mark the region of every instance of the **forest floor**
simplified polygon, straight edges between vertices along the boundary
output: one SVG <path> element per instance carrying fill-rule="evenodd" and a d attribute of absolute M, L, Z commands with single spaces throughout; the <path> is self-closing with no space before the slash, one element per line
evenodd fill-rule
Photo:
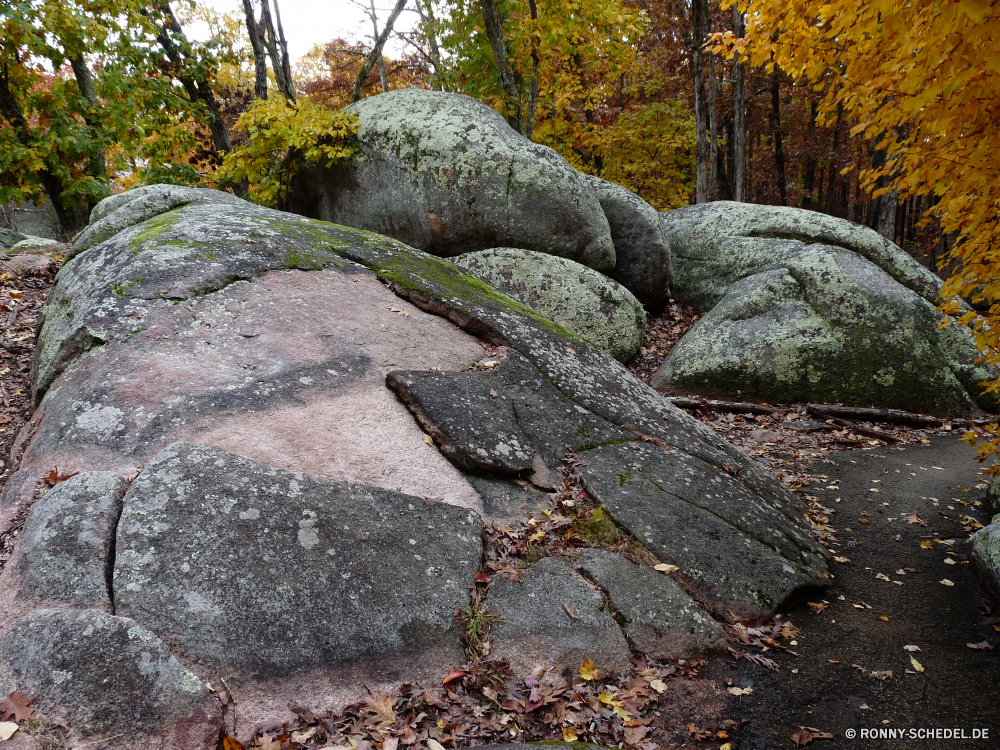
<path fill-rule="evenodd" d="M 698 407 L 690 412 L 765 466 L 808 505 L 814 529 L 835 556 L 833 587 L 793 603 L 773 621 L 728 627 L 733 644 L 727 657 L 637 664 L 633 673 L 616 680 L 582 674 L 569 685 L 555 690 L 471 665 L 450 675 L 442 686 L 405 685 L 398 696 L 379 696 L 335 714 L 295 706 L 296 720 L 259 727 L 251 747 L 270 749 L 336 747 L 340 750 L 397 750 L 398 746 L 441 748 L 502 741 L 579 740 L 638 749 L 775 750 L 815 743 L 816 748 L 919 748 L 923 750 L 1000 747 L 1000 651 L 1000 607 L 984 594 L 968 561 L 966 541 L 977 526 L 990 520 L 981 503 L 984 485 L 972 449 L 958 437 L 963 427 L 946 420 L 938 427 L 921 429 L 889 424 L 847 426 L 816 423 L 801 404 L 784 406 L 774 414 L 741 414 Z M 0 490 L 20 458 L 14 436 L 30 416 L 30 369 L 36 320 L 54 276 L 55 266 L 13 271 L 0 263 Z M 651 321 L 643 349 L 630 368 L 646 382 L 668 351 L 697 318 L 693 310 L 674 304 Z M 36 735 L 44 748 L 66 748 L 64 726 L 41 723 Z M 968 738 L 931 740 L 909 735 L 925 730 L 964 730 Z M 903 730 L 900 739 L 868 739 L 867 731 Z M 16 535 L 0 538 L 0 562 L 8 557 Z M 972 739 L 974 731 L 986 729 L 989 739 Z M 574 718 L 578 729 L 567 731 L 567 719 Z M 871 436 L 873 426 L 888 439 Z M 231 739 L 226 748 L 243 747 Z"/>

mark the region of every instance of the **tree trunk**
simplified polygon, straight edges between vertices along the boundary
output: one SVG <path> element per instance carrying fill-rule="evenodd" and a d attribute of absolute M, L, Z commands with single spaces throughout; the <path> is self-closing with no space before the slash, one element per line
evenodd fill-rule
<path fill-rule="evenodd" d="M 99 124 L 99 104 L 93 79 L 91 72 L 81 54 L 76 54 L 70 61 L 81 95 L 87 103 L 87 109 L 83 115 L 88 128 L 96 130 Z M 90 157 L 87 173 L 91 176 L 97 178 L 104 178 L 106 173 L 105 150 L 99 146 Z"/>
<path fill-rule="evenodd" d="M 157 40 L 170 61 L 176 66 L 177 76 L 192 103 L 202 101 L 208 110 L 210 117 L 208 125 L 213 139 L 215 158 L 221 158 L 220 153 L 232 151 L 232 145 L 228 130 L 222 118 L 212 89 L 203 77 L 196 79 L 184 72 L 184 65 L 190 61 L 189 43 L 168 2 L 164 2 L 156 6 L 166 19 L 165 27 L 157 27 Z M 171 30 L 180 42 L 183 48 L 178 48 L 170 34 Z"/>
<path fill-rule="evenodd" d="M 898 202 L 898 189 L 893 188 L 890 192 L 883 194 L 880 198 L 876 227 L 876 231 L 891 242 L 895 242 L 896 213 Z"/>
<path fill-rule="evenodd" d="M 513 71 L 511 67 L 503 34 L 501 20 L 494 0 L 479 0 L 483 14 L 486 33 L 492 47 L 507 111 L 507 118 L 509 123 L 518 133 L 525 134 L 525 127 L 521 104 L 520 96 Z"/>
<path fill-rule="evenodd" d="M 385 25 L 375 41 L 374 47 L 366 57 L 356 80 L 351 100 L 352 104 L 360 100 L 365 83 L 372 69 L 381 55 L 383 46 L 391 33 L 396 20 L 406 5 L 407 0 L 398 0 Z"/>
<path fill-rule="evenodd" d="M 525 132 L 526 138 L 532 138 L 535 121 L 535 113 L 539 88 L 539 80 L 540 58 L 538 50 L 538 41 L 533 33 L 532 38 L 532 50 L 531 54 L 532 64 L 532 71 L 529 86 Z M 538 21 L 538 12 L 536 0 L 529 0 L 529 8 L 532 21 Z"/>
<path fill-rule="evenodd" d="M 255 19 L 252 0 L 243 0 L 247 30 L 251 45 L 255 71 L 255 95 L 257 99 L 266 100 L 268 94 L 267 89 L 266 52 L 262 26 Z"/>
<path fill-rule="evenodd" d="M 709 90 L 708 95 L 709 121 L 709 135 L 710 139 L 709 156 L 710 171 L 708 196 L 710 200 L 718 200 L 720 176 L 718 169 L 718 132 L 717 111 L 718 85 L 716 73 L 715 56 L 709 52 L 706 57 L 708 65 Z M 708 19 L 710 24 L 710 15 Z"/>
<path fill-rule="evenodd" d="M 424 26 L 424 32 L 430 51 L 430 61 L 433 67 L 433 71 L 430 78 L 435 88 L 444 91 L 444 86 L 438 81 L 441 64 L 440 48 L 437 39 L 435 29 L 436 20 L 433 11 L 433 6 L 431 0 L 415 0 L 416 8 L 421 21 Z M 426 8 L 423 6 L 426 1 Z"/>
<path fill-rule="evenodd" d="M 777 176 L 777 183 L 780 205 L 787 205 L 785 164 L 784 160 L 780 116 L 780 90 L 777 66 L 772 72 L 771 83 L 771 98 L 772 102 L 771 123 L 774 145 L 774 157 Z"/>
<path fill-rule="evenodd" d="M 732 72 L 733 90 L 734 129 L 733 164 L 733 197 L 735 201 L 746 202 L 747 136 L 745 82 L 745 64 L 737 57 L 734 63 Z M 739 11 L 738 6 L 734 5 L 733 11 L 734 27 L 734 34 L 741 39 L 745 33 L 745 15 Z"/>
<path fill-rule="evenodd" d="M 262 0 L 261 24 L 264 30 L 267 49 L 272 63 L 272 71 L 275 77 L 276 85 L 278 89 L 288 101 L 294 102 L 295 98 L 290 79 L 285 79 L 283 59 L 278 50 L 278 38 L 270 10 L 269 0 Z"/>
<path fill-rule="evenodd" d="M 380 86 L 383 93 L 388 91 L 385 71 L 384 58 L 380 51 L 376 60 L 376 64 L 379 72 Z M 370 0 L 369 12 L 373 27 L 373 39 L 377 39 L 379 35 L 379 31 L 377 21 L 377 15 L 374 0 Z"/>
<path fill-rule="evenodd" d="M 692 0 L 692 65 L 695 99 L 696 134 L 697 138 L 696 155 L 696 203 L 706 203 L 708 198 L 707 153 L 708 149 L 707 136 L 707 119 L 704 72 L 704 54 L 702 48 L 705 33 L 704 10 L 707 0 Z"/>
<path fill-rule="evenodd" d="M 278 0 L 273 0 L 281 57 L 280 63 L 287 92 L 283 92 L 290 101 L 295 102 L 294 83 L 292 77 L 290 66 L 290 62 L 287 45 L 282 26 L 279 7 Z"/>
<path fill-rule="evenodd" d="M 807 134 L 807 139 L 809 146 L 810 152 L 806 162 L 806 168 L 804 178 L 804 194 L 802 200 L 802 208 L 807 209 L 811 209 L 813 205 L 813 193 L 815 186 L 817 163 L 814 151 L 816 120 L 818 109 L 818 100 L 814 98 L 811 103 L 810 110 L 810 119 Z"/>
<path fill-rule="evenodd" d="M 827 191 L 827 196 L 825 212 L 830 215 L 835 215 L 836 185 L 837 166 L 838 164 L 837 155 L 839 143 L 839 130 L 843 107 L 842 105 L 838 105 L 838 112 L 835 124 L 830 159 L 829 181 Z"/>

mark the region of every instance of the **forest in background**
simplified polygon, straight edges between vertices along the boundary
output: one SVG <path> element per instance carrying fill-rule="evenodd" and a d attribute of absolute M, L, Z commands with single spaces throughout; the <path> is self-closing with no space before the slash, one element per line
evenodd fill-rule
<path fill-rule="evenodd" d="M 384 10 L 367 0 L 372 33 L 360 41 L 332 39 L 296 62 L 289 59 L 277 0 L 243 0 L 243 13 L 221 14 L 195 0 L 15 0 L 0 7 L 0 204 L 49 198 L 67 237 L 85 224 L 91 207 L 113 191 L 162 182 L 224 188 L 262 203 L 281 206 L 290 177 L 302 163 L 347 158 L 356 124 L 343 106 L 381 91 L 416 86 L 468 94 L 494 107 L 522 134 L 559 152 L 575 167 L 628 187 L 660 210 L 715 199 L 805 208 L 867 224 L 949 278 L 944 294 L 950 310 L 977 331 L 984 351 L 998 361 L 1000 298 L 999 162 L 992 151 L 1000 124 L 1000 20 L 994 0 L 711 0 L 399 0 Z M 402 12 L 419 14 L 415 31 L 397 34 L 394 25 Z M 392 34 L 405 42 L 406 52 L 396 59 L 382 52 Z M 209 27 L 208 41 L 196 41 L 186 32 L 194 23 Z"/>

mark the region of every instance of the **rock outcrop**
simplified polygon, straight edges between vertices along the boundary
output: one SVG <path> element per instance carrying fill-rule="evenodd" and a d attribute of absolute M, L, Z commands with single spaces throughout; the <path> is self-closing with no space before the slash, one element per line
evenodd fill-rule
<path fill-rule="evenodd" d="M 153 662 L 169 695 L 142 716 L 172 716 L 145 746 L 174 747 L 182 727 L 218 727 L 220 712 L 205 716 L 201 683 L 224 675 L 240 707 L 240 726 L 282 716 L 289 702 L 341 706 L 357 697 L 357 685 L 386 690 L 402 680 L 437 679 L 464 659 L 459 629 L 451 618 L 480 568 L 483 520 L 514 518 L 523 504 L 536 505 L 570 462 L 593 499 L 654 558 L 680 566 L 676 576 L 701 602 L 668 585 L 648 607 L 621 583 L 618 567 L 583 556 L 582 577 L 562 560 L 540 561 L 518 583 L 495 576 L 487 601 L 518 615 L 515 631 L 497 630 L 498 643 L 520 639 L 548 646 L 509 657 L 520 671 L 544 662 L 567 667 L 592 646 L 608 669 L 626 668 L 630 637 L 635 648 L 701 651 L 712 646 L 712 617 L 767 617 L 790 595 L 827 582 L 824 552 L 808 533 L 797 500 L 757 464 L 663 399 L 605 353 L 451 263 L 381 236 L 261 208 L 213 191 L 161 187 L 102 202 L 83 249 L 61 269 L 42 315 L 35 364 L 36 414 L 20 439 L 28 448 L 0 498 L 0 529 L 7 530 L 31 507 L 27 532 L 6 570 L 0 606 L 0 673 L 72 710 L 84 729 L 154 731 L 132 717 L 145 703 L 106 712 L 88 681 L 53 684 L 61 641 L 67 655 L 99 653 L 74 634 L 93 626 L 131 643 L 111 665 L 125 677 Z M 558 576 L 594 620 L 580 623 L 581 639 L 564 641 L 549 609 L 535 611 L 525 592 L 542 573 Z M 642 612 L 630 632 L 599 611 L 605 595 L 613 605 Z M 44 494 L 44 479 L 54 467 L 81 475 Z M 40 599 L 34 579 L 56 581 Z"/>
<path fill-rule="evenodd" d="M 953 325 L 938 331 L 942 316 L 935 308 L 941 280 L 873 230 L 839 219 L 800 209 L 717 202 L 662 213 L 662 226 L 672 249 L 675 297 L 707 312 L 668 355 L 654 383 L 663 389 L 677 384 L 689 389 L 790 402 L 811 400 L 954 414 L 996 406 L 994 397 L 980 395 L 979 383 L 995 375 L 975 362 L 981 356 L 968 332 Z"/>
<path fill-rule="evenodd" d="M 672 273 L 671 251 L 663 231 L 658 213 L 650 204 L 624 187 L 591 175 L 591 180 L 609 224 L 616 254 L 616 265 L 607 274 L 632 292 L 651 313 L 659 313 L 665 306 L 671 295 Z"/>
<path fill-rule="evenodd" d="M 511 129 L 501 115 L 487 105 L 463 95 L 417 89 L 403 89 L 364 99 L 345 109 L 359 117 L 358 152 L 351 160 L 329 167 L 313 167 L 303 170 L 292 185 L 291 209 L 304 215 L 384 234 L 431 253 L 446 257 L 493 247 L 517 247 L 565 257 L 604 272 L 615 267 L 615 250 L 607 220 L 590 182 L 553 150 L 531 142 Z"/>
<path fill-rule="evenodd" d="M 641 304 L 628 289 L 602 274 L 573 261 L 546 254 L 512 248 L 494 248 L 458 256 L 453 260 L 457 265 L 519 301 L 622 362 L 629 362 L 640 349 L 646 327 L 646 313 Z"/>

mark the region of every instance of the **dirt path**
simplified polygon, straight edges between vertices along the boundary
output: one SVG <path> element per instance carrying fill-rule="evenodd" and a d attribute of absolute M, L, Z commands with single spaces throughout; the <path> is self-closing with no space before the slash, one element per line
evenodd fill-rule
<path fill-rule="evenodd" d="M 831 510 L 830 525 L 836 528 L 835 554 L 851 561 L 832 564 L 836 583 L 811 607 L 804 600 L 786 614 L 801 630 L 791 653 L 768 653 L 780 666 L 778 673 L 743 659 L 715 663 L 702 675 L 754 691 L 731 699 L 727 717 L 744 722 L 742 731 L 733 734 L 732 750 L 759 750 L 795 747 L 791 737 L 799 726 L 814 727 L 835 736 L 811 743 L 818 750 L 845 748 L 1000 748 L 1000 608 L 985 595 L 967 558 L 967 515 L 985 524 L 989 515 L 972 504 L 978 497 L 979 468 L 968 445 L 956 437 L 938 437 L 928 445 L 877 448 L 834 454 L 812 469 L 830 480 L 806 489 Z M 969 740 L 930 740 L 909 737 L 909 729 L 964 728 Z M 864 739 L 862 730 L 907 730 L 903 739 Z M 974 729 L 989 729 L 989 739 L 970 739 Z M 976 650 L 966 645 L 988 642 L 997 650 Z M 906 520 L 915 513 L 926 526 Z M 859 734 L 852 740 L 845 735 L 851 728 Z M 910 656 L 924 669 L 918 672 Z"/>

